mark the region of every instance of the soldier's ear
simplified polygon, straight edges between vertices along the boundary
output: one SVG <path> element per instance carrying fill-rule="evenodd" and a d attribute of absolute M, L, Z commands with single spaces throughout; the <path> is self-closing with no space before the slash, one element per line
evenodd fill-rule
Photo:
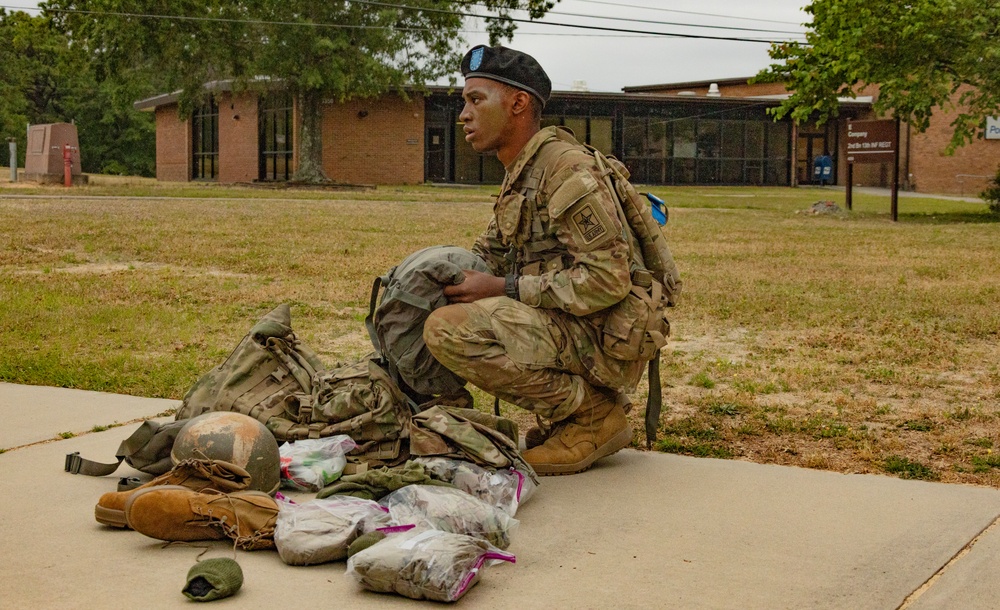
<path fill-rule="evenodd" d="M 515 115 L 519 115 L 525 112 L 531 112 L 531 94 L 528 93 L 522 90 L 518 90 L 513 94 L 512 105 L 512 113 Z"/>

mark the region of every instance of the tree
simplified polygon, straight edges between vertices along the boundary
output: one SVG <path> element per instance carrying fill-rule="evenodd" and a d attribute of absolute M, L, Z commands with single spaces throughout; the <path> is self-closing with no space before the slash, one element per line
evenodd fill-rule
<path fill-rule="evenodd" d="M 69 41 L 46 16 L 31 16 L 24 12 L 5 13 L 0 10 L 0 133 L 4 138 L 13 137 L 18 141 L 19 164 L 23 164 L 27 123 L 76 122 L 83 151 L 82 158 L 84 171 L 152 175 L 154 166 L 155 127 L 150 116 L 133 110 L 131 106 L 136 90 L 131 85 L 109 81 L 98 85 L 88 58 L 72 50 Z M 7 149 L 4 145 L 1 158 L 9 162 Z"/>
<path fill-rule="evenodd" d="M 154 68 L 163 76 L 169 91 L 180 91 L 180 111 L 184 117 L 210 94 L 205 83 L 226 79 L 231 80 L 235 91 L 262 91 L 279 87 L 293 94 L 299 103 L 299 166 L 294 179 L 309 182 L 326 180 L 321 164 L 321 114 L 323 101 L 376 96 L 394 88 L 405 95 L 405 87 L 419 87 L 455 72 L 464 44 L 459 34 L 466 10 L 482 6 L 492 15 L 486 24 L 492 40 L 510 36 L 514 29 L 511 11 L 527 10 L 532 18 L 539 18 L 554 4 L 548 0 L 487 0 L 474 4 L 460 0 L 345 0 L 322 2 L 311 0 L 162 0 L 152 3 L 141 0 L 51 0 L 45 4 L 71 38 L 95 58 L 105 75 Z"/>
<path fill-rule="evenodd" d="M 795 119 L 824 121 L 838 114 L 837 96 L 856 97 L 868 84 L 879 87 L 874 110 L 907 121 L 919 131 L 925 131 L 934 110 L 954 107 L 957 111 L 949 152 L 982 134 L 984 117 L 1000 113 L 1000 3 L 971 0 L 910 0 L 906 2 L 872 2 L 868 0 L 815 0 L 804 10 L 813 16 L 804 44 L 795 42 L 772 45 L 770 58 L 780 60 L 756 76 L 756 82 L 785 82 L 792 95 L 773 113 L 779 118 L 789 114 Z"/>

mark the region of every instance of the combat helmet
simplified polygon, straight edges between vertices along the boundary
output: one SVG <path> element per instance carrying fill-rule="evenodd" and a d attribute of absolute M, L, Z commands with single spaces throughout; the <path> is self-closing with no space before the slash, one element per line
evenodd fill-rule
<path fill-rule="evenodd" d="M 246 415 L 233 412 L 209 412 L 190 419 L 180 430 L 173 445 L 170 458 L 174 464 L 190 458 L 222 460 L 244 468 L 252 477 L 248 489 L 262 491 L 273 495 L 278 490 L 280 483 L 280 457 L 277 442 L 272 433 L 260 422 Z"/>

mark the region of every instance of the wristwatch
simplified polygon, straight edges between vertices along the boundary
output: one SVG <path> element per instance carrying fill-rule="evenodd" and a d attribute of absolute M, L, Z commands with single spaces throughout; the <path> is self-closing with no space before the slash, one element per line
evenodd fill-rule
<path fill-rule="evenodd" d="M 519 301 L 519 294 L 518 281 L 520 276 L 516 274 L 511 274 L 506 276 L 505 277 L 505 295 L 511 299 Z"/>

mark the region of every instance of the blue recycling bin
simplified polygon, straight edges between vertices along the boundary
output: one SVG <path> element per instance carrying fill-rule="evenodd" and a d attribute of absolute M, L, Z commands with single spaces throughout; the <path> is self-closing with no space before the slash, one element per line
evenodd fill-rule
<path fill-rule="evenodd" d="M 827 182 L 832 182 L 832 158 L 827 155 L 820 155 L 815 157 L 813 165 L 813 181 L 818 182 L 823 185 Z"/>

